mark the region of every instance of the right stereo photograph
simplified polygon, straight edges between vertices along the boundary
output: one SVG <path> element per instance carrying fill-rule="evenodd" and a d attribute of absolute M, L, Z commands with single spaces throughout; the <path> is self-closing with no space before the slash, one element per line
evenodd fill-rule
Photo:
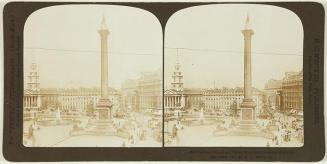
<path fill-rule="evenodd" d="M 203 5 L 179 10 L 170 17 L 165 27 L 164 66 L 164 147 L 302 147 L 304 142 L 303 113 L 303 30 L 302 23 L 298 16 L 290 10 L 279 7 L 267 5 L 241 4 L 222 4 L 218 5 Z"/>

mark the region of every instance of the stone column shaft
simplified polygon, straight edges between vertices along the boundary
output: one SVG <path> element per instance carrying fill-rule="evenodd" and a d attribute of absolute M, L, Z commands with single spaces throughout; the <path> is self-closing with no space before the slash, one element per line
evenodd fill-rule
<path fill-rule="evenodd" d="M 170 96 L 170 102 L 169 100 L 170 104 L 170 107 L 172 107 L 172 96 Z"/>
<path fill-rule="evenodd" d="M 176 107 L 176 104 L 177 98 L 178 97 L 174 96 L 174 107 Z"/>
<path fill-rule="evenodd" d="M 106 31 L 101 30 L 99 33 L 100 33 L 101 39 L 101 98 L 106 99 L 108 98 L 108 54 L 107 39 L 107 35 Z"/>
<path fill-rule="evenodd" d="M 242 30 L 242 32 L 244 36 L 244 99 L 245 101 L 252 100 L 252 82 L 251 57 L 251 38 L 253 34 L 253 31 L 250 29 L 245 29 L 247 30 Z"/>
<path fill-rule="evenodd" d="M 169 96 L 169 107 L 171 107 L 171 96 Z"/>

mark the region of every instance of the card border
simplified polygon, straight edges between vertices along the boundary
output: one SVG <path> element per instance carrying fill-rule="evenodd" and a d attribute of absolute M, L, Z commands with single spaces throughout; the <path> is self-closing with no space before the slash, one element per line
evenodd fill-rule
<path fill-rule="evenodd" d="M 85 2 L 10 2 L 5 5 L 3 12 L 4 56 L 4 113 L 3 146 L 3 154 L 6 160 L 11 161 L 136 161 L 236 161 L 318 161 L 324 158 L 325 152 L 324 115 L 324 22 L 325 14 L 323 6 L 319 3 L 315 2 L 204 2 L 173 2 L 169 3 L 159 2 L 137 2 L 133 3 L 127 2 L 99 2 L 95 3 Z M 276 6 L 288 9 L 294 12 L 302 21 L 304 32 L 303 54 L 304 92 L 304 146 L 296 148 L 254 147 L 188 147 L 130 148 L 90 147 L 73 147 L 57 148 L 35 147 L 24 147 L 22 143 L 23 121 L 22 111 L 23 105 L 23 31 L 25 22 L 30 14 L 35 11 L 42 8 L 57 5 L 68 5 L 70 4 L 99 4 L 118 5 L 134 7 L 144 9 L 154 14 L 159 20 L 162 26 L 163 34 L 163 48 L 164 46 L 164 27 L 171 15 L 177 11 L 186 8 L 194 6 L 214 4 L 262 4 Z"/>

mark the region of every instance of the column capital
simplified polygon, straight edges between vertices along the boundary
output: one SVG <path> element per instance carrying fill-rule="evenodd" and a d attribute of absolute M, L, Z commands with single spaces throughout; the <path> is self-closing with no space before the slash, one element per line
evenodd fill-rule
<path fill-rule="evenodd" d="M 254 34 L 253 30 L 251 29 L 243 29 L 245 30 L 241 30 L 243 35 L 244 35 L 244 39 L 249 38 Z"/>
<path fill-rule="evenodd" d="M 107 38 L 107 37 L 110 33 L 108 29 L 101 29 L 97 31 L 99 32 L 97 33 L 99 33 L 101 38 Z"/>

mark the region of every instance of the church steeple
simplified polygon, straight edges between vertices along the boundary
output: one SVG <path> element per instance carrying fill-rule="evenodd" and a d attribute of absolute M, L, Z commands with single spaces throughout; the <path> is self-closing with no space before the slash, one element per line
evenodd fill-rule
<path fill-rule="evenodd" d="M 175 69 L 172 76 L 173 80 L 173 82 L 171 84 L 173 89 L 175 89 L 177 91 L 183 91 L 183 84 L 182 80 L 183 76 L 181 70 L 180 71 L 181 66 L 179 62 L 178 61 L 175 65 Z"/>
<path fill-rule="evenodd" d="M 37 68 L 37 67 L 36 63 L 32 63 L 30 69 L 30 73 L 29 71 L 28 77 L 27 88 L 32 91 L 35 92 L 39 92 L 40 90 L 39 75 Z"/>

